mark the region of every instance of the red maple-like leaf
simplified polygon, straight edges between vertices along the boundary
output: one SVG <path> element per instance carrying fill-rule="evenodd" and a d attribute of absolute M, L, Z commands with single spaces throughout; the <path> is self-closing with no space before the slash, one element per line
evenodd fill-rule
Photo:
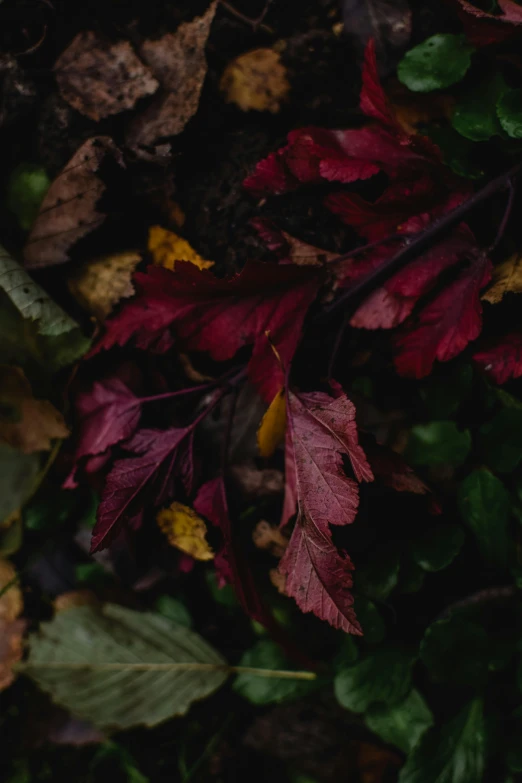
<path fill-rule="evenodd" d="M 302 612 L 312 612 L 335 627 L 350 633 L 362 634 L 353 609 L 353 598 L 350 592 L 353 566 L 348 556 L 337 550 L 332 540 L 330 524 L 343 525 L 353 523 L 359 503 L 357 482 L 346 476 L 343 467 L 343 455 L 348 456 L 357 481 L 372 481 L 373 475 L 357 437 L 354 406 L 343 393 L 335 399 L 324 393 L 298 395 L 288 391 L 289 445 L 295 466 L 295 482 L 298 516 L 289 544 L 279 565 L 279 570 L 286 578 L 286 592 L 295 599 Z"/>
<path fill-rule="evenodd" d="M 175 272 L 152 266 L 144 273 L 139 273 L 134 277 L 138 288 L 138 296 L 123 308 L 120 314 L 109 321 L 107 331 L 92 352 L 124 344 L 134 338 L 138 347 L 145 348 L 158 344 L 171 326 L 183 350 L 206 351 L 217 361 L 224 361 L 232 358 L 240 348 L 252 344 L 253 350 L 248 369 L 249 377 L 266 401 L 271 401 L 283 383 L 283 372 L 275 358 L 266 334 L 277 344 L 283 365 L 288 367 L 300 339 L 305 315 L 320 286 L 319 270 L 288 265 L 267 264 L 250 261 L 237 276 L 226 280 L 218 279 L 209 270 L 200 270 L 191 263 L 177 262 Z"/>
<path fill-rule="evenodd" d="M 453 6 L 462 22 L 467 37 L 475 46 L 484 46 L 505 41 L 522 32 L 522 8 L 513 0 L 496 0 L 501 14 L 492 14 L 474 5 L 466 0 L 446 0 L 449 4 Z"/>
<path fill-rule="evenodd" d="M 512 378 L 517 378 L 522 376 L 522 333 L 512 332 L 490 343 L 488 347 L 474 354 L 473 359 L 487 374 L 493 381 L 499 384 L 503 384 Z"/>
<path fill-rule="evenodd" d="M 449 285 L 428 305 L 421 311 L 416 321 L 396 338 L 395 366 L 401 375 L 418 378 L 422 378 L 430 373 L 435 360 L 447 361 L 455 357 L 473 340 L 479 335 L 482 323 L 482 306 L 480 300 L 480 291 L 491 279 L 491 262 L 483 255 L 479 255 L 460 275 L 454 282 Z"/>

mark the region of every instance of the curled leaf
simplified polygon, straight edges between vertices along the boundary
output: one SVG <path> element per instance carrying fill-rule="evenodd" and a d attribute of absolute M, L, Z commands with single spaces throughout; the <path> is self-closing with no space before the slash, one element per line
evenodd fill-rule
<path fill-rule="evenodd" d="M 135 292 L 132 283 L 132 276 L 141 259 L 140 253 L 133 251 L 127 251 L 102 257 L 88 262 L 81 267 L 68 281 L 69 289 L 79 304 L 100 321 L 104 321 L 121 299 L 130 297 Z"/>
<path fill-rule="evenodd" d="M 285 68 L 281 61 L 279 53 L 270 48 L 259 48 L 243 54 L 234 59 L 226 68 L 221 79 L 220 88 L 228 103 L 234 103 L 243 111 L 253 110 L 277 113 L 280 109 L 281 103 L 286 97 L 290 88 Z"/>
<path fill-rule="evenodd" d="M 193 264 L 200 269 L 205 269 L 213 266 L 214 262 L 203 259 L 191 246 L 187 241 L 173 232 L 166 230 L 159 226 L 152 226 L 149 231 L 148 248 L 155 264 L 173 270 L 175 265 L 176 261 L 187 261 Z"/>
<path fill-rule="evenodd" d="M 509 258 L 493 270 L 493 280 L 492 284 L 482 296 L 482 300 L 486 301 L 492 304 L 498 304 L 506 293 L 522 293 L 522 254 L 516 253 Z"/>
<path fill-rule="evenodd" d="M 167 538 L 170 545 L 179 549 L 199 561 L 207 561 L 213 559 L 214 554 L 206 539 L 207 529 L 204 521 L 193 509 L 178 502 L 173 502 L 170 506 L 159 511 L 156 518 L 158 525 Z"/>

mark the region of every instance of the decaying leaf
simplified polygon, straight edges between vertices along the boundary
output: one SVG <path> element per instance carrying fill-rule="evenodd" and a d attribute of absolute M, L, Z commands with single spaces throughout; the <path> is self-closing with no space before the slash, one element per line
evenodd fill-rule
<path fill-rule="evenodd" d="M 0 591 L 9 586 L 0 598 L 0 691 L 8 687 L 14 681 L 14 674 L 12 668 L 20 659 L 22 655 L 22 638 L 25 628 L 25 621 L 18 619 L 23 609 L 22 593 L 18 584 L 12 582 L 17 579 L 14 567 L 8 561 L 0 559 Z"/>
<path fill-rule="evenodd" d="M 91 590 L 86 589 L 82 590 L 75 590 L 60 594 L 53 601 L 55 613 L 66 611 L 83 606 L 98 606 L 99 602 L 95 594 Z"/>
<path fill-rule="evenodd" d="M 29 382 L 20 368 L 0 365 L 0 443 L 5 443 L 28 454 L 39 451 L 51 450 L 53 438 L 67 438 L 69 433 L 62 415 L 49 401 L 35 399 Z"/>
<path fill-rule="evenodd" d="M 78 325 L 57 305 L 48 296 L 11 257 L 0 244 L 0 362 L 8 364 L 20 364 L 24 366 L 30 362 L 37 362 L 52 370 L 57 369 L 78 359 L 88 348 L 89 340 L 82 335 Z"/>
<path fill-rule="evenodd" d="M 187 241 L 178 235 L 159 226 L 152 226 L 149 230 L 148 248 L 155 264 L 173 270 L 175 265 L 176 261 L 188 261 L 192 263 L 200 269 L 205 269 L 213 266 L 214 262 L 203 259 L 191 246 Z"/>
<path fill-rule="evenodd" d="M 498 304 L 506 293 L 522 293 L 522 254 L 516 253 L 498 266 L 493 269 L 493 281 L 491 285 L 481 298 L 486 301 L 492 304 Z"/>
<path fill-rule="evenodd" d="M 132 283 L 132 276 L 141 259 L 140 253 L 133 251 L 127 251 L 98 258 L 84 264 L 68 281 L 69 288 L 72 294 L 79 303 L 83 307 L 100 321 L 104 321 L 121 299 L 129 297 L 135 292 Z"/>
<path fill-rule="evenodd" d="M 240 55 L 228 64 L 221 78 L 220 87 L 228 103 L 235 103 L 242 111 L 255 110 L 276 113 L 280 110 L 281 104 L 287 97 L 290 87 L 285 67 L 281 62 L 280 54 L 272 49 L 268 48 L 259 48 Z"/>
<path fill-rule="evenodd" d="M 105 220 L 105 215 L 96 209 L 97 202 L 105 190 L 105 185 L 97 174 L 101 164 L 108 154 L 117 156 L 117 150 L 112 140 L 106 136 L 97 136 L 89 139 L 83 143 L 51 185 L 43 201 L 24 248 L 24 261 L 28 268 L 44 267 L 66 262 L 69 258 L 69 250 L 78 240 L 99 226 Z"/>
<path fill-rule="evenodd" d="M 98 610 L 88 605 L 57 613 L 52 621 L 41 625 L 40 633 L 31 634 L 28 672 L 41 688 L 50 694 L 55 702 L 101 729 L 124 729 L 137 725 L 153 726 L 175 715 L 183 715 L 194 701 L 209 695 L 227 679 L 226 662 L 203 638 L 186 627 L 176 625 L 161 615 L 137 612 L 112 604 L 107 604 Z"/>
<path fill-rule="evenodd" d="M 72 107 L 95 121 L 134 107 L 139 99 L 154 93 L 159 85 L 149 69 L 140 61 L 127 41 L 112 43 L 108 42 L 92 31 L 84 31 L 77 35 L 55 63 L 54 70 L 57 82 L 62 96 Z"/>
<path fill-rule="evenodd" d="M 279 558 L 283 555 L 288 543 L 288 538 L 282 532 L 280 528 L 275 526 L 262 519 L 256 526 L 252 534 L 253 543 L 259 548 L 269 550 L 274 556 Z"/>
<path fill-rule="evenodd" d="M 147 155 L 147 148 L 152 150 L 159 140 L 180 134 L 197 110 L 200 96 L 207 69 L 205 54 L 205 48 L 217 5 L 217 0 L 213 0 L 206 13 L 190 22 L 181 24 L 175 33 L 168 33 L 157 40 L 147 40 L 141 45 L 139 53 L 161 85 L 161 89 L 149 108 L 136 118 L 131 124 L 126 138 L 127 144 L 141 154 Z"/>
<path fill-rule="evenodd" d="M 262 457 L 268 457 L 272 456 L 278 446 L 284 439 L 286 428 L 286 398 L 284 389 L 281 389 L 275 396 L 265 414 L 264 415 L 257 433 L 257 439 L 259 451 Z"/>
<path fill-rule="evenodd" d="M 231 474 L 236 481 L 241 492 L 248 498 L 259 498 L 276 495 L 283 492 L 284 486 L 284 478 L 282 472 L 276 469 L 258 469 L 253 462 L 243 462 L 230 468 Z"/>
<path fill-rule="evenodd" d="M 170 506 L 159 511 L 156 518 L 159 527 L 166 536 L 170 544 L 199 561 L 213 560 L 214 554 L 206 539 L 207 529 L 204 521 L 193 509 L 178 502 L 173 502 Z"/>
<path fill-rule="evenodd" d="M 361 60 L 366 46 L 371 39 L 375 40 L 381 68 L 387 72 L 403 51 L 409 41 L 411 33 L 412 14 L 408 0 L 343 0 L 343 9 L 344 29 Z"/>

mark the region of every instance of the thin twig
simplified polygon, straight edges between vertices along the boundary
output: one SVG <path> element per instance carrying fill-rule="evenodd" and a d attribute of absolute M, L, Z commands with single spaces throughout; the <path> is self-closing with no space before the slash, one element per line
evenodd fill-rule
<path fill-rule="evenodd" d="M 225 664 L 202 663 L 196 662 L 164 663 L 149 663 L 145 662 L 131 663 L 94 663 L 72 662 L 39 662 L 35 663 L 27 662 L 16 664 L 16 670 L 24 672 L 36 669 L 67 670 L 124 671 L 155 671 L 159 672 L 168 671 L 219 671 L 229 674 L 248 674 L 268 678 L 282 679 L 315 680 L 317 675 L 310 671 L 273 670 L 254 667 L 232 666 Z"/>
<path fill-rule="evenodd" d="M 273 32 L 270 28 L 262 24 L 271 4 L 272 0 L 267 0 L 262 11 L 257 17 L 253 19 L 242 13 L 231 4 L 224 0 L 220 0 L 220 4 L 231 14 L 253 28 L 254 32 L 261 26 L 269 32 Z"/>

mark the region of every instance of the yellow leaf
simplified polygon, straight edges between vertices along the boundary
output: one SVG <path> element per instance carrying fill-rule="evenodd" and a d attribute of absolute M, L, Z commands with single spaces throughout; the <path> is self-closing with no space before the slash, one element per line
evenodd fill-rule
<path fill-rule="evenodd" d="M 482 297 L 482 299 L 492 304 L 496 304 L 501 301 L 505 293 L 522 293 L 522 254 L 515 254 L 494 269 L 493 282 L 491 286 Z"/>
<path fill-rule="evenodd" d="M 273 399 L 262 420 L 257 433 L 257 438 L 260 455 L 264 457 L 270 457 L 284 437 L 286 426 L 286 397 L 282 388 Z"/>
<path fill-rule="evenodd" d="M 194 510 L 178 502 L 173 502 L 169 507 L 158 511 L 157 520 L 158 525 L 167 538 L 170 544 L 196 559 L 202 561 L 213 560 L 214 554 L 206 539 L 207 528 L 204 521 L 196 514 Z"/>
<path fill-rule="evenodd" d="M 234 103 L 243 111 L 253 110 L 277 113 L 290 88 L 285 67 L 280 61 L 280 55 L 272 49 L 266 48 L 259 48 L 241 55 L 233 60 L 226 68 L 221 79 L 220 88 L 225 95 L 225 101 Z"/>
<path fill-rule="evenodd" d="M 176 261 L 189 261 L 200 269 L 205 269 L 214 265 L 214 262 L 203 259 L 190 245 L 186 240 L 174 233 L 159 226 L 152 226 L 149 230 L 148 248 L 153 258 L 154 263 L 168 269 L 173 270 Z"/>
<path fill-rule="evenodd" d="M 104 321 L 121 299 L 129 297 L 134 293 L 132 278 L 134 272 L 141 259 L 140 254 L 135 251 L 127 251 L 102 257 L 88 262 L 81 267 L 68 282 L 70 291 L 80 305 L 100 321 Z"/>
<path fill-rule="evenodd" d="M 0 443 L 5 443 L 26 453 L 49 450 L 52 445 L 52 439 L 68 437 L 69 433 L 62 416 L 50 402 L 43 400 L 38 400 L 33 397 L 31 387 L 23 371 L 18 367 L 0 366 L 0 401 L 1 405 L 0 418 Z"/>

